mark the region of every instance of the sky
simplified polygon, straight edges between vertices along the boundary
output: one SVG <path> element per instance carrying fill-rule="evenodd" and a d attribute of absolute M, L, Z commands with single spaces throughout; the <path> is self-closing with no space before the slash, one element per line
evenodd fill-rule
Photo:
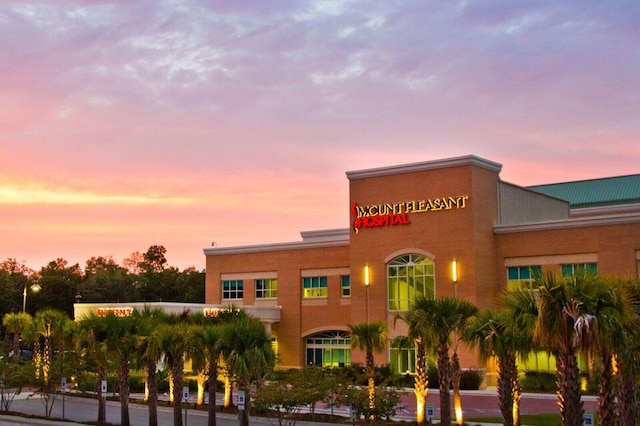
<path fill-rule="evenodd" d="M 125 1 L 75 0 L 0 0 L 0 261 L 11 258 L 37 270 L 58 257 L 81 266 L 92 256 L 110 256 L 119 263 L 135 251 L 144 252 L 152 245 L 164 245 L 169 266 L 205 268 L 204 248 L 300 241 L 300 231 L 349 228 L 348 181 L 344 172 L 475 154 L 503 165 L 501 179 L 523 186 L 640 173 L 640 3 L 634 0 L 537 1 L 333 0 L 147 0 Z"/>

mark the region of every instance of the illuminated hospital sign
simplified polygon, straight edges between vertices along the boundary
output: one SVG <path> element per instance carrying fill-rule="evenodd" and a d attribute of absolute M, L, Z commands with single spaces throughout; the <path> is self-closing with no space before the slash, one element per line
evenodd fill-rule
<path fill-rule="evenodd" d="M 439 198 L 401 202 L 397 203 L 377 204 L 365 206 L 361 206 L 354 202 L 352 206 L 352 214 L 354 217 L 353 228 L 356 233 L 362 228 L 402 225 L 410 224 L 409 214 L 444 210 L 461 209 L 466 208 L 466 203 L 469 197 L 468 195 L 462 195 Z"/>

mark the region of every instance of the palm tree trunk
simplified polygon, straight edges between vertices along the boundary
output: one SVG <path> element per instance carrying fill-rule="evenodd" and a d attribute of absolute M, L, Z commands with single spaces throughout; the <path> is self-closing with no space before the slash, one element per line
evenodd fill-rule
<path fill-rule="evenodd" d="M 249 426 L 249 421 L 250 401 L 251 399 L 249 395 L 250 390 L 247 382 L 243 380 L 237 384 L 241 384 L 243 389 L 245 390 L 245 406 L 243 410 L 239 410 L 238 412 L 239 426 Z"/>
<path fill-rule="evenodd" d="M 217 382 L 217 362 L 210 362 L 209 364 L 207 384 L 209 397 L 208 414 L 208 426 L 216 426 L 217 419 L 216 418 L 216 404 Z"/>
<path fill-rule="evenodd" d="M 425 411 L 426 407 L 426 400 L 428 392 L 428 377 L 426 369 L 426 350 L 424 344 L 421 342 L 417 342 L 417 348 L 416 371 L 414 382 L 414 393 L 416 397 L 416 424 L 424 424 L 426 419 Z"/>
<path fill-rule="evenodd" d="M 104 365 L 100 364 L 97 369 L 97 378 L 98 392 L 97 390 L 98 398 L 98 412 L 97 425 L 104 425 L 106 422 L 106 395 L 102 395 L 102 381 L 106 380 L 106 369 Z"/>
<path fill-rule="evenodd" d="M 147 381 L 149 390 L 148 405 L 148 422 L 149 426 L 158 426 L 158 421 L 157 398 L 158 394 L 157 385 L 157 378 L 156 367 L 155 363 L 147 365 L 146 371 L 147 377 Z"/>
<path fill-rule="evenodd" d="M 440 398 L 441 418 L 441 425 L 450 425 L 451 421 L 450 386 L 450 380 L 451 376 L 450 369 L 450 362 L 448 352 L 448 344 L 446 340 L 440 340 L 438 347 L 438 355 L 437 364 L 439 383 Z"/>
<path fill-rule="evenodd" d="M 579 369 L 577 363 L 577 359 L 574 352 L 571 348 L 571 344 L 566 344 L 559 352 L 557 356 L 557 380 L 559 405 L 562 419 L 562 426 L 582 426 L 584 412 L 579 387 Z"/>
<path fill-rule="evenodd" d="M 182 373 L 183 369 L 184 363 L 182 359 L 178 360 L 174 360 L 173 366 L 171 367 L 174 392 L 173 411 L 174 422 L 174 426 L 183 426 L 182 413 L 182 397 L 183 375 Z"/>
<path fill-rule="evenodd" d="M 599 426 L 613 426 L 615 423 L 615 408 L 616 406 L 614 388 L 612 358 L 609 350 L 604 349 L 601 355 L 601 373 L 599 386 L 598 407 L 598 422 Z"/>
<path fill-rule="evenodd" d="M 119 393 L 121 408 L 121 416 L 120 426 L 130 426 L 129 407 L 129 360 L 127 354 L 122 354 L 120 362 L 120 386 Z"/>
<path fill-rule="evenodd" d="M 512 422 L 514 426 L 520 426 L 520 403 L 522 395 L 522 390 L 519 381 L 519 376 L 515 353 L 509 351 L 507 354 L 508 375 L 510 380 L 511 401 L 512 407 L 511 411 Z"/>
<path fill-rule="evenodd" d="M 498 377 L 497 390 L 499 401 L 499 406 L 503 419 L 504 426 L 513 426 L 513 394 L 511 388 L 512 384 L 510 375 L 511 373 L 508 360 L 504 357 L 497 357 Z"/>
<path fill-rule="evenodd" d="M 463 415 L 462 411 L 460 391 L 461 371 L 458 354 L 454 350 L 451 363 L 452 367 L 452 384 L 453 390 L 454 408 L 456 424 L 461 425 L 463 424 Z"/>
<path fill-rule="evenodd" d="M 636 426 L 636 405 L 637 407 L 635 373 L 630 361 L 623 353 L 616 357 L 618 369 L 617 380 L 617 389 L 619 417 L 621 426 Z"/>

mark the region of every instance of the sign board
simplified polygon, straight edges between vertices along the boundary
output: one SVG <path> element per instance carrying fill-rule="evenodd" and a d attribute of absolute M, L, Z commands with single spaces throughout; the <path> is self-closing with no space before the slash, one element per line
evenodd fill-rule
<path fill-rule="evenodd" d="M 184 386 L 183 389 L 183 398 L 185 401 L 188 400 L 189 396 L 189 388 L 188 386 Z"/>
<path fill-rule="evenodd" d="M 585 412 L 583 418 L 583 425 L 586 426 L 592 426 L 595 424 L 594 421 L 594 413 L 592 412 Z"/>
<path fill-rule="evenodd" d="M 245 406 L 245 391 L 240 390 L 242 391 L 238 391 L 238 410 L 244 410 Z"/>
<path fill-rule="evenodd" d="M 67 377 L 62 377 L 61 380 L 61 387 L 63 391 L 64 392 L 66 388 L 67 383 L 66 378 Z"/>
<path fill-rule="evenodd" d="M 350 419 L 352 420 L 356 420 L 356 408 L 355 404 L 351 404 L 350 409 Z"/>
<path fill-rule="evenodd" d="M 107 391 L 107 382 L 106 380 L 102 380 L 101 385 L 101 391 L 104 397 L 104 393 L 105 395 Z"/>
<path fill-rule="evenodd" d="M 427 419 L 433 419 L 435 416 L 435 411 L 434 404 L 432 403 L 428 403 L 427 406 L 426 415 Z"/>

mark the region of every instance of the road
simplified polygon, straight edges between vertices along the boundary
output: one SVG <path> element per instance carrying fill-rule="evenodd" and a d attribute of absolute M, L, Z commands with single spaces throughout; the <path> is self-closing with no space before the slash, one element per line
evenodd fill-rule
<path fill-rule="evenodd" d="M 95 422 L 97 418 L 97 403 L 96 399 L 65 395 L 64 400 L 61 395 L 56 399 L 51 416 L 57 419 L 67 419 L 69 423 L 59 421 L 48 421 L 10 416 L 0 416 L 0 426 L 33 425 L 74 425 L 70 422 Z M 495 389 L 485 391 L 462 391 L 461 396 L 465 417 L 500 417 Z M 521 414 L 553 413 L 558 411 L 556 395 L 551 394 L 525 394 L 522 399 Z M 10 411 L 30 416 L 44 416 L 45 410 L 41 398 L 37 395 L 31 396 L 24 392 L 13 401 Z M 129 410 L 130 414 L 131 426 L 148 426 L 148 409 L 146 405 L 132 403 Z M 205 426 L 207 422 L 207 411 L 190 409 L 185 413 L 182 409 L 184 426 Z M 398 413 L 396 420 L 412 421 L 415 417 L 415 406 L 413 394 L 409 392 L 401 401 L 402 408 Z M 120 405 L 118 401 L 107 401 L 106 419 L 109 424 L 120 424 Z M 161 406 L 158 409 L 159 425 L 173 425 L 173 407 Z M 224 426 L 238 425 L 238 420 L 234 414 L 217 412 L 217 424 Z M 429 390 L 427 402 L 435 407 L 435 418 L 439 418 L 438 402 L 439 395 L 437 390 Z M 583 396 L 584 409 L 593 412 L 597 409 L 597 399 L 592 396 Z M 251 425 L 277 424 L 276 420 L 252 417 Z M 349 416 L 345 408 L 336 413 Z M 297 422 L 298 426 L 315 425 L 310 423 Z M 222 395 L 219 394 L 217 404 L 221 403 Z"/>

